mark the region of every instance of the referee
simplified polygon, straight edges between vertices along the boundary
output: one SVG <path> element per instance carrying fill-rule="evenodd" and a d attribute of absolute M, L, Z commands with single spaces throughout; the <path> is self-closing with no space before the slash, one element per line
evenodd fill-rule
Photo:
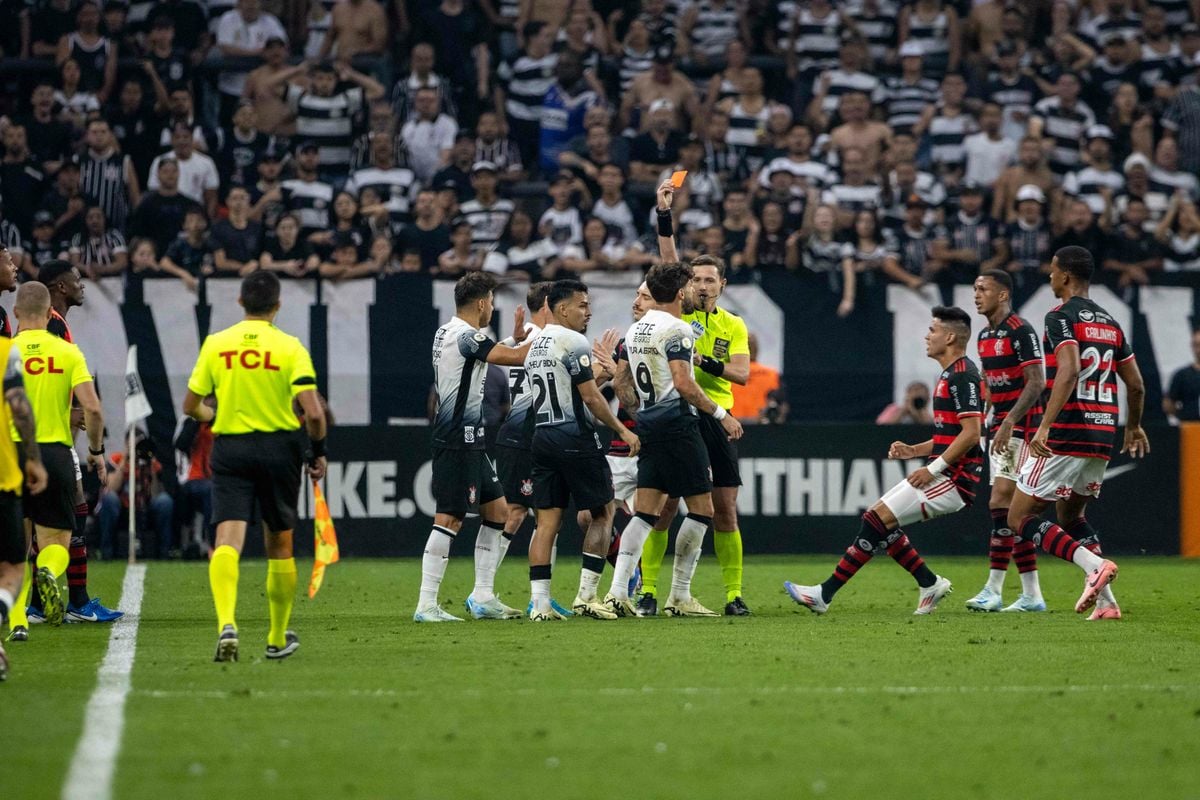
<path fill-rule="evenodd" d="M 718 306 L 717 302 L 726 285 L 724 262 L 718 257 L 702 255 L 691 262 L 696 300 L 695 311 L 682 317 L 695 330 L 695 379 L 710 400 L 727 411 L 733 407 L 732 383 L 746 385 L 750 362 L 747 327 L 740 317 Z M 737 496 L 741 481 L 737 449 L 715 418 L 701 414 L 700 430 L 708 451 L 712 474 L 714 514 L 714 545 L 726 592 L 725 615 L 744 616 L 751 614 L 742 597 L 743 549 L 737 514 Z M 664 261 L 678 261 L 670 214 L 675 186 L 668 180 L 659 187 L 657 194 L 659 250 Z M 666 549 L 667 531 L 653 531 L 644 545 L 642 563 L 644 587 L 656 584 L 658 571 Z"/>
<path fill-rule="evenodd" d="M 201 422 L 211 422 L 215 438 L 211 458 L 214 484 L 213 519 L 216 524 L 216 548 L 209 563 L 209 578 L 218 620 L 219 637 L 214 660 L 218 662 L 238 660 L 238 636 L 235 615 L 240 554 L 248 524 L 255 519 L 256 506 L 261 514 L 268 564 L 266 588 L 270 618 L 266 658 L 283 659 L 299 649 L 298 635 L 287 629 L 297 581 L 292 537 L 307 445 L 292 403 L 300 405 L 311 446 L 307 472 L 316 481 L 325 475 L 325 449 L 326 419 L 316 388 L 316 379 L 311 357 L 299 340 L 279 330 L 272 324 L 280 308 L 280 282 L 272 272 L 255 271 L 243 280 L 239 300 L 246 314 L 241 322 L 206 337 L 188 384 L 182 412 Z M 216 396 L 216 411 L 203 402 L 210 394 Z"/>

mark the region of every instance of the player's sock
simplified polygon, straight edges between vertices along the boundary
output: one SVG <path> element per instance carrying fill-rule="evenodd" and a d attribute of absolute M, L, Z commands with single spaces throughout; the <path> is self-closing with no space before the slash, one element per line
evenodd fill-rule
<path fill-rule="evenodd" d="M 862 549 L 859 545 L 860 540 L 856 540 L 847 549 L 835 568 L 833 574 L 821 584 L 823 602 L 830 603 L 836 592 L 850 580 L 873 556 L 873 551 Z"/>
<path fill-rule="evenodd" d="M 549 613 L 551 609 L 550 601 L 552 565 L 530 565 L 529 570 L 531 589 L 531 599 L 534 610 L 538 612 Z"/>
<path fill-rule="evenodd" d="M 485 603 L 495 598 L 494 583 L 499 558 L 500 542 L 502 534 L 502 525 L 498 523 L 482 521 L 477 535 L 474 558 L 475 572 L 475 582 L 472 595 L 476 602 Z"/>
<path fill-rule="evenodd" d="M 655 519 L 654 515 L 639 512 L 626 526 L 621 536 L 621 547 L 614 570 L 610 592 L 616 599 L 628 599 L 628 583 L 641 555 L 643 546 Z"/>
<path fill-rule="evenodd" d="M 0 588 L 0 627 L 6 624 L 9 618 L 11 612 L 16 603 L 16 599 L 9 590 Z"/>
<path fill-rule="evenodd" d="M 240 555 L 236 549 L 228 545 L 221 545 L 214 550 L 209 563 L 209 577 L 218 623 L 219 632 L 227 625 L 232 625 L 236 630 L 235 613 L 236 609 Z"/>
<path fill-rule="evenodd" d="M 286 633 L 293 605 L 297 578 L 297 571 L 294 558 L 286 559 L 268 559 L 268 570 L 266 583 L 270 623 L 267 645 L 281 648 L 286 645 Z"/>
<path fill-rule="evenodd" d="M 79 609 L 90 601 L 87 588 L 88 557 L 86 542 L 86 524 L 89 510 L 86 502 L 77 505 L 75 509 L 74 529 L 69 548 L 70 561 L 67 572 L 69 603 Z"/>
<path fill-rule="evenodd" d="M 22 585 L 10 614 L 10 627 L 22 626 L 28 629 L 29 624 L 26 612 L 26 608 L 29 602 L 33 580 L 30 565 L 27 560 L 24 566 L 24 573 Z"/>
<path fill-rule="evenodd" d="M 1022 593 L 1034 598 L 1042 598 L 1037 568 L 1037 558 L 1036 554 L 1037 548 L 1033 543 L 1022 539 L 1014 544 L 1013 557 L 1020 575 Z"/>
<path fill-rule="evenodd" d="M 56 579 L 60 578 L 65 572 L 71 560 L 67 548 L 57 544 L 53 544 L 42 549 L 37 558 L 37 568 L 47 568 Z"/>
<path fill-rule="evenodd" d="M 578 597 L 585 602 L 592 602 L 595 598 L 606 560 L 604 556 L 583 552 L 582 557 L 582 565 Z"/>
<path fill-rule="evenodd" d="M 455 533 L 447 528 L 434 524 L 425 547 L 422 562 L 422 579 L 420 588 L 418 609 L 428 608 L 437 604 L 439 589 L 447 567 L 451 545 L 455 537 Z"/>
<path fill-rule="evenodd" d="M 643 545 L 641 557 L 642 581 L 642 593 L 658 596 L 657 586 L 663 560 L 667 549 L 669 533 L 667 530 L 650 530 Z"/>
<path fill-rule="evenodd" d="M 498 554 L 496 566 L 496 572 L 498 573 L 499 568 L 503 561 L 513 540 L 515 534 L 503 530 L 498 545 Z"/>
<path fill-rule="evenodd" d="M 933 586 L 937 579 L 935 574 L 928 568 L 916 549 L 912 545 L 907 536 L 897 529 L 899 536 L 887 549 L 888 554 L 899 564 L 911 573 L 921 588 Z"/>
<path fill-rule="evenodd" d="M 30 552 L 27 558 L 27 577 L 36 573 L 37 567 L 37 557 L 40 552 L 40 549 L 36 542 L 32 544 Z M 29 606 L 40 614 L 44 611 L 40 593 L 36 591 L 29 592 Z"/>
<path fill-rule="evenodd" d="M 990 542 L 990 567 L 987 587 L 997 593 L 1002 593 L 1005 576 L 1009 566 L 1014 547 L 1014 534 L 1007 524 L 1008 508 L 992 508 L 990 512 L 993 524 Z"/>
<path fill-rule="evenodd" d="M 721 569 L 723 582 L 726 593 L 726 603 L 731 602 L 742 595 L 743 565 L 743 545 L 740 530 L 736 529 L 731 531 L 714 531 L 714 546 L 717 559 Z"/>
<path fill-rule="evenodd" d="M 1102 565 L 1103 559 L 1077 543 L 1073 538 L 1060 527 L 1052 522 L 1031 515 L 1022 520 L 1019 534 L 1022 538 L 1040 545 L 1043 550 L 1064 560 L 1073 562 L 1086 572 L 1092 572 Z"/>
<path fill-rule="evenodd" d="M 1067 524 L 1065 529 L 1079 544 L 1097 556 L 1103 557 L 1102 549 L 1098 532 L 1092 527 L 1085 517 L 1081 517 Z M 1106 585 L 1100 592 L 1097 602 L 1103 606 L 1116 606 L 1117 602 L 1110 585 Z"/>
<path fill-rule="evenodd" d="M 689 512 L 681 524 L 675 542 L 671 596 L 677 598 L 686 598 L 691 596 L 690 586 L 701 555 L 702 542 L 712 521 L 711 517 Z"/>

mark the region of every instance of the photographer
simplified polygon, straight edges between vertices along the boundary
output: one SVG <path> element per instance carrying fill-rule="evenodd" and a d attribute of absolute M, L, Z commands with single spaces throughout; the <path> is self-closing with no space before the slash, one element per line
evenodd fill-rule
<path fill-rule="evenodd" d="M 933 420 L 930 408 L 930 395 L 928 387 L 920 382 L 912 382 L 906 388 L 903 402 L 889 404 L 879 415 L 876 420 L 876 424 L 914 424 L 927 425 L 932 424 Z"/>
<path fill-rule="evenodd" d="M 123 513 L 137 513 L 137 527 L 140 541 L 147 530 L 154 531 L 153 545 L 147 549 L 159 558 L 168 558 L 173 544 L 173 527 L 174 499 L 165 490 L 160 479 L 162 465 L 155 456 L 151 442 L 143 436 L 138 438 L 136 445 L 137 470 L 136 510 L 130 510 L 128 489 L 129 477 L 127 453 L 116 453 L 111 456 L 106 487 L 100 498 L 98 517 L 102 551 L 106 559 L 125 555 L 125 548 L 116 546 L 119 540 L 124 545 L 124 537 L 118 534 L 118 525 Z"/>

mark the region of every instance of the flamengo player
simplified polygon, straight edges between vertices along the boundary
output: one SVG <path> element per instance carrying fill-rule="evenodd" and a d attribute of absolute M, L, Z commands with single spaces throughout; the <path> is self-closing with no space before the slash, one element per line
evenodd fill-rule
<path fill-rule="evenodd" d="M 970 505 L 982 473 L 982 452 L 979 445 L 982 412 L 981 375 L 964 353 L 970 338 L 970 316 L 958 307 L 936 307 L 925 339 L 928 356 L 938 361 L 942 369 L 933 396 L 934 437 L 916 446 L 894 441 L 887 456 L 892 459 L 907 459 L 925 456 L 932 460 L 896 485 L 863 514 L 859 534 L 839 562 L 830 578 L 816 586 L 803 586 L 785 582 L 785 590 L 796 601 L 818 614 L 825 614 L 835 594 L 875 554 L 885 552 L 913 575 L 920 587 L 916 615 L 931 614 L 952 587 L 950 581 L 931 572 L 901 529 L 906 525 L 955 513 Z"/>
<path fill-rule="evenodd" d="M 524 365 L 534 397 L 531 410 L 535 426 L 532 442 L 534 499 L 537 510 L 537 530 L 530 547 L 531 621 L 563 619 L 550 605 L 551 551 L 562 523 L 563 514 L 572 501 L 578 509 L 589 511 L 589 523 L 584 536 L 580 588 L 571 609 L 577 614 L 599 619 L 617 619 L 617 614 L 596 598 L 611 535 L 613 486 L 596 420 L 617 433 L 635 457 L 640 449 L 639 437 L 617 420 L 597 386 L 592 369 L 592 348 L 584 334 L 591 315 L 587 287 L 577 280 L 563 280 L 553 284 L 547 302 L 553 319 L 531 343 Z"/>
<path fill-rule="evenodd" d="M 1045 385 L 1040 344 L 1035 330 L 1012 311 L 1011 301 L 1013 286 L 1010 274 L 1001 270 L 988 270 L 975 280 L 974 294 L 977 311 L 987 319 L 988 325 L 980 331 L 977 344 L 993 415 L 988 426 L 991 492 L 989 506 L 993 524 L 990 543 L 990 570 L 987 584 L 977 595 L 966 602 L 967 608 L 976 611 L 1036 612 L 1046 610 L 1037 575 L 1036 544 L 1017 538 L 1008 526 L 1008 512 L 1021 468 L 1028 456 L 1027 439 L 1036 429 L 1041 417 L 1041 397 Z M 1016 560 L 1022 586 L 1021 594 L 1011 606 L 1003 607 L 1002 592 L 1005 575 L 1011 559 Z"/>
<path fill-rule="evenodd" d="M 1084 590 L 1075 607 L 1077 614 L 1097 605 L 1089 619 L 1120 619 L 1120 611 L 1108 585 L 1117 577 L 1118 565 L 1101 557 L 1098 536 L 1085 517 L 1086 503 L 1099 495 L 1115 438 L 1118 414 L 1117 377 L 1127 386 L 1128 410 L 1122 451 L 1137 459 L 1150 451 L 1148 439 L 1141 426 L 1145 389 L 1132 349 L 1119 324 L 1088 296 L 1095 260 L 1083 247 L 1071 246 L 1058 250 L 1051 264 L 1050 286 L 1062 304 L 1046 315 L 1044 346 L 1049 393 L 1043 419 L 1029 445 L 1033 457 L 1024 464 L 1009 514 L 1009 525 L 1022 538 L 1040 545 L 1042 549 L 1077 565 L 1087 573 Z M 1058 525 L 1038 517 L 1050 503 L 1055 503 Z"/>
<path fill-rule="evenodd" d="M 664 609 L 669 616 L 717 616 L 693 598 L 689 587 L 700 557 L 702 541 L 712 520 L 713 508 L 708 453 L 699 431 L 697 411 L 713 416 L 732 440 L 742 436 L 741 424 L 707 396 L 695 381 L 692 363 L 695 332 L 680 317 L 695 308 L 691 266 L 677 262 L 657 264 L 647 273 L 646 283 L 656 305 L 630 327 L 625 337 L 628 366 L 620 366 L 615 380 L 618 389 L 632 381 L 641 404 L 635 418 L 644 447 L 638 460 L 638 480 L 634 516 L 624 528 L 611 589 L 605 601 L 618 616 L 633 616 L 637 613 L 628 595 L 628 583 L 648 535 L 668 496 L 685 498 L 689 512 L 676 537 L 672 590 Z"/>
<path fill-rule="evenodd" d="M 502 488 L 484 449 L 483 397 L 487 363 L 514 367 L 523 364 L 529 346 L 516 348 L 498 344 L 484 331 L 493 316 L 493 295 L 497 280 L 489 273 L 477 272 L 465 275 L 455 284 L 456 315 L 434 333 L 432 355 L 438 404 L 433 425 L 432 492 L 436 503 L 434 523 L 424 551 L 419 601 L 413 620 L 419 622 L 462 621 L 439 607 L 438 593 L 448 562 L 451 543 L 460 530 L 470 506 L 478 503 L 481 520 L 475 551 L 476 582 L 472 597 L 475 618 L 518 619 L 521 612 L 503 605 L 494 594 L 494 577 L 500 554 L 500 540 L 509 513 Z M 518 306 L 514 318 L 514 343 L 526 340 L 523 306 Z"/>

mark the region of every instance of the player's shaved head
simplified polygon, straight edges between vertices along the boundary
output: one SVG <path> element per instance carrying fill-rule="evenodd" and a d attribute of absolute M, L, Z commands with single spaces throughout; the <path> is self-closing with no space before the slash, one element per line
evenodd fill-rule
<path fill-rule="evenodd" d="M 1003 270 L 997 269 L 990 269 L 982 272 L 981 277 L 990 279 L 996 283 L 1002 288 L 1012 294 L 1014 287 L 1012 279 L 1009 273 Z"/>
<path fill-rule="evenodd" d="M 553 281 L 532 282 L 527 292 L 526 303 L 528 310 L 532 313 L 538 313 L 546 303 L 554 283 Z"/>
<path fill-rule="evenodd" d="M 933 318 L 941 323 L 944 328 L 955 335 L 957 344 L 965 348 L 970 337 L 971 325 L 969 313 L 957 307 L 950 307 L 938 306 L 933 309 L 932 314 Z"/>
<path fill-rule="evenodd" d="M 1056 252 L 1053 260 L 1055 266 L 1075 279 L 1085 284 L 1090 283 L 1095 268 L 1095 264 L 1092 254 L 1085 248 L 1078 246 L 1068 246 L 1060 249 Z"/>
<path fill-rule="evenodd" d="M 68 261 L 63 259 L 52 259 L 44 264 L 40 269 L 38 275 L 38 281 L 46 287 L 54 285 L 60 278 L 69 273 L 74 269 L 73 265 Z"/>
<path fill-rule="evenodd" d="M 666 262 L 652 266 L 646 276 L 646 285 L 651 295 L 657 303 L 670 303 L 675 301 L 680 291 L 684 289 L 693 277 L 693 271 L 691 265 L 681 262 Z"/>
<path fill-rule="evenodd" d="M 43 283 L 36 281 L 31 281 L 23 284 L 18 288 L 14 305 L 14 314 L 22 323 L 34 323 L 48 319 L 51 302 L 49 290 Z M 23 328 L 31 326 L 23 324 Z"/>
<path fill-rule="evenodd" d="M 272 272 L 264 270 L 258 270 L 248 275 L 242 282 L 239 300 L 248 315 L 266 315 L 277 309 L 280 303 L 280 294 L 281 288 L 279 278 Z"/>

